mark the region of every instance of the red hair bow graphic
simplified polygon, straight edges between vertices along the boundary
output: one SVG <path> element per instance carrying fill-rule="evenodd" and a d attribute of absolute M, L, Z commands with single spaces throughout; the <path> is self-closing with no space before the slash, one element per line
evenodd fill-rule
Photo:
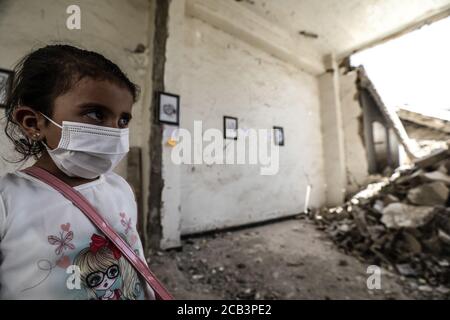
<path fill-rule="evenodd" d="M 99 235 L 95 234 L 93 234 L 91 238 L 90 249 L 94 254 L 100 249 L 105 247 L 109 248 L 112 252 L 114 256 L 114 257 L 117 261 L 122 255 L 119 249 L 111 242 L 107 239 Z"/>

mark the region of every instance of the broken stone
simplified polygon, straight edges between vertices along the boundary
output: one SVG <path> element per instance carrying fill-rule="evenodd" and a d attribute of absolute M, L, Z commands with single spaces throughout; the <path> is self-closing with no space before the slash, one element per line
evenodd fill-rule
<path fill-rule="evenodd" d="M 429 206 L 433 206 L 444 205 L 447 201 L 449 194 L 449 190 L 446 185 L 442 182 L 437 181 L 431 183 L 425 184 L 409 190 L 407 197 L 410 202 L 417 205 Z"/>
<path fill-rule="evenodd" d="M 402 249 L 402 253 L 401 255 L 405 256 L 414 255 L 418 254 L 422 252 L 422 245 L 411 233 L 405 232 L 402 235 L 402 239 L 403 240 L 398 243 L 403 246 Z"/>
<path fill-rule="evenodd" d="M 399 198 L 391 194 L 388 194 L 384 196 L 383 201 L 385 206 L 390 205 L 388 204 L 400 202 Z"/>
<path fill-rule="evenodd" d="M 384 202 L 380 200 L 376 200 L 374 206 L 373 205 L 374 210 L 378 211 L 378 212 L 382 213 L 382 212 L 384 208 Z"/>
<path fill-rule="evenodd" d="M 428 252 L 430 252 L 434 254 L 439 254 L 440 251 L 441 253 L 442 245 L 441 247 L 441 242 L 437 235 L 426 239 L 422 239 L 422 243 Z"/>
<path fill-rule="evenodd" d="M 446 260 L 442 260 L 438 261 L 439 266 L 444 267 L 449 267 L 450 265 L 450 263 Z"/>
<path fill-rule="evenodd" d="M 423 174 L 423 176 L 426 180 L 433 181 L 438 181 L 443 182 L 448 185 L 450 185 L 450 178 L 447 174 L 443 173 L 440 171 L 435 171 L 431 172 L 428 172 Z"/>
<path fill-rule="evenodd" d="M 338 230 L 343 233 L 349 232 L 350 228 L 348 224 L 343 224 L 338 226 Z"/>
<path fill-rule="evenodd" d="M 423 177 L 423 170 L 419 170 L 409 175 L 405 175 L 398 177 L 400 178 L 395 179 L 394 183 L 397 185 L 401 185 L 408 184 L 414 185 L 420 182 L 421 178 L 422 175 Z"/>
<path fill-rule="evenodd" d="M 447 168 L 445 164 L 441 164 L 438 168 L 438 172 L 439 171 L 443 173 L 448 175 L 448 173 L 449 173 Z"/>
<path fill-rule="evenodd" d="M 438 238 L 443 242 L 448 245 L 450 245 L 450 235 L 443 231 L 444 230 L 439 229 L 438 232 Z"/>
<path fill-rule="evenodd" d="M 193 274 L 192 279 L 196 281 L 204 278 L 204 275 L 194 275 Z"/>
<path fill-rule="evenodd" d="M 429 155 L 420 159 L 415 161 L 415 164 L 419 167 L 423 168 L 428 167 L 442 160 L 449 158 L 449 150 L 437 150 Z"/>
<path fill-rule="evenodd" d="M 426 292 L 432 292 L 433 290 L 433 288 L 427 285 L 421 285 L 423 286 L 419 286 L 418 289 L 419 291 Z"/>
<path fill-rule="evenodd" d="M 358 229 L 362 235 L 368 235 L 367 227 L 367 223 L 365 213 L 366 212 L 358 207 L 355 207 L 353 211 L 352 212 L 352 216 L 354 217 L 355 223 Z"/>
<path fill-rule="evenodd" d="M 385 226 L 391 229 L 408 228 L 416 228 L 424 225 L 428 223 L 433 217 L 434 211 L 434 207 L 422 206 L 414 206 L 401 203 L 394 203 L 387 206 L 383 211 L 383 215 L 381 220 Z"/>
<path fill-rule="evenodd" d="M 444 286 L 440 285 L 440 286 L 436 288 L 436 292 L 437 291 L 442 294 L 446 294 L 450 293 L 450 289 Z"/>

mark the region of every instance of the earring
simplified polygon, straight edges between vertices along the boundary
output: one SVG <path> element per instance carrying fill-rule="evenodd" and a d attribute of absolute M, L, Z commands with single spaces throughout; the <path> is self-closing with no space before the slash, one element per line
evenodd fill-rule
<path fill-rule="evenodd" d="M 36 140 L 40 137 L 40 133 L 33 133 L 32 138 Z"/>

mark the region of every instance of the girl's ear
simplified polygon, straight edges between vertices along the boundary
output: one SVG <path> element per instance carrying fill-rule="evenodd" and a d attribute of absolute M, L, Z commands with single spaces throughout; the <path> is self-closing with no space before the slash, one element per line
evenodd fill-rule
<path fill-rule="evenodd" d="M 43 139 L 41 128 L 43 128 L 45 124 L 45 120 L 33 109 L 29 107 L 23 106 L 18 106 L 14 111 L 13 116 L 14 120 L 20 127 L 23 133 L 29 138 L 35 141 L 39 141 Z"/>

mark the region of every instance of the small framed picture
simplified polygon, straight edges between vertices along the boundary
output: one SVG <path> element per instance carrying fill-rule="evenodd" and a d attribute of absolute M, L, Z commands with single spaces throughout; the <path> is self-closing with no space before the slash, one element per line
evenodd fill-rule
<path fill-rule="evenodd" d="M 11 93 L 13 77 L 14 77 L 14 72 L 9 70 L 1 69 L 0 70 L 0 108 L 5 108 L 6 106 L 7 101 Z"/>
<path fill-rule="evenodd" d="M 163 92 L 157 92 L 158 109 L 157 107 L 159 122 L 174 125 L 179 125 L 180 115 L 180 96 L 172 94 Z"/>
<path fill-rule="evenodd" d="M 234 117 L 224 116 L 224 139 L 230 139 L 237 140 L 238 136 L 238 119 Z"/>
<path fill-rule="evenodd" d="M 284 146 L 285 142 L 284 131 L 285 130 L 281 127 L 274 126 L 273 128 L 274 136 L 274 141 L 275 145 L 280 146 Z"/>

